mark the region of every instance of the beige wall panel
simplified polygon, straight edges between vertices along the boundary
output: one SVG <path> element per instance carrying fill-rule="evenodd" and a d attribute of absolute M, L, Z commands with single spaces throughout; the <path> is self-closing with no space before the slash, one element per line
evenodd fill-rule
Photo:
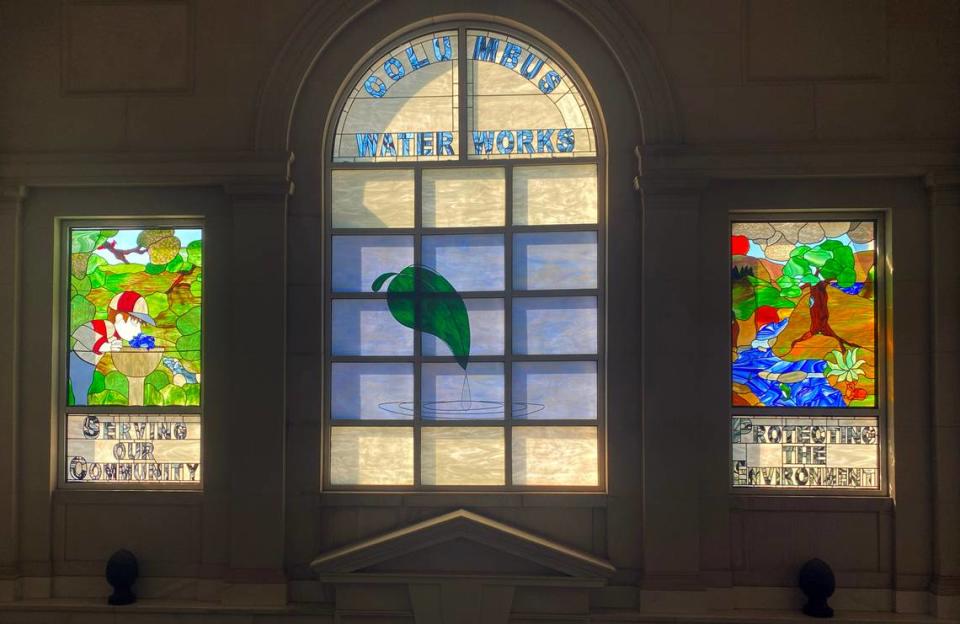
<path fill-rule="evenodd" d="M 830 0 L 756 0 L 747 2 L 746 39 L 748 79 L 795 80 L 853 78 L 880 78 L 885 75 L 887 64 L 887 22 L 884 0 L 857 0 L 845 2 Z"/>
<path fill-rule="evenodd" d="M 945 80 L 937 84 L 919 88 L 914 84 L 864 83 L 831 83 L 818 85 L 816 89 L 816 116 L 818 137 L 823 140 L 859 140 L 948 138 L 955 139 L 960 135 L 960 106 L 956 105 L 960 98 L 960 84 L 955 80 Z"/>
<path fill-rule="evenodd" d="M 193 20 L 191 4 L 186 0 L 170 2 L 149 1 L 145 2 L 95 3 L 69 2 L 64 5 L 63 45 L 64 49 L 63 85 L 67 92 L 153 91 L 185 91 L 192 88 L 193 62 Z"/>
<path fill-rule="evenodd" d="M 769 585 L 794 584 L 796 571 L 808 559 L 818 557 L 828 562 L 836 572 L 879 572 L 886 563 L 880 559 L 879 540 L 890 540 L 890 534 L 880 535 L 877 512 L 801 512 L 784 510 L 780 511 L 749 511 L 735 512 L 741 519 L 733 525 L 743 527 L 739 542 L 742 547 L 743 570 L 748 573 L 769 572 Z"/>
<path fill-rule="evenodd" d="M 161 504 L 139 505 L 99 504 L 95 505 L 78 504 L 66 506 L 64 545 L 64 556 L 66 560 L 88 560 L 105 561 L 116 549 L 125 548 L 136 554 L 142 562 L 156 561 L 167 562 L 195 562 L 199 559 L 198 537 L 200 526 L 200 509 L 194 506 Z"/>

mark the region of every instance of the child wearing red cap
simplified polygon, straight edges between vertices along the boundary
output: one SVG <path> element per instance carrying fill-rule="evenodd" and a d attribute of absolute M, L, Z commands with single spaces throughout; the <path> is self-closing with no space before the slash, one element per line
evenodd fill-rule
<path fill-rule="evenodd" d="M 88 391 L 93 379 L 93 374 L 104 353 L 121 350 L 124 339 L 129 342 L 141 333 L 142 324 L 147 323 L 156 327 L 156 321 L 150 316 L 146 301 L 140 294 L 133 291 L 126 291 L 115 296 L 108 305 L 107 320 L 93 320 L 78 327 L 72 335 L 75 342 L 70 354 L 69 372 L 74 398 L 74 405 L 86 405 Z"/>

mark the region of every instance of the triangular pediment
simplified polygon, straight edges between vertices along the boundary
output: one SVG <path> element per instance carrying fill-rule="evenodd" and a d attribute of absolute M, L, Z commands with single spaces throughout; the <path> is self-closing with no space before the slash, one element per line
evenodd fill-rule
<path fill-rule="evenodd" d="M 319 577 L 348 574 L 352 576 L 402 574 L 549 577 L 560 579 L 606 579 L 616 571 L 608 561 L 579 550 L 466 510 L 461 509 L 318 555 L 311 565 Z"/>

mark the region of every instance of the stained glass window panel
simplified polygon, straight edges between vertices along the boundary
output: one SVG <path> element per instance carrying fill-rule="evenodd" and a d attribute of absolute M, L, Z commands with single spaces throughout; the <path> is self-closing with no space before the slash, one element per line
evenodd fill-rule
<path fill-rule="evenodd" d="M 595 427 L 572 426 L 568 427 L 538 426 L 513 427 L 512 440 L 512 465 L 514 482 L 519 485 L 554 486 L 595 486 L 599 483 L 598 462 L 597 431 Z"/>
<path fill-rule="evenodd" d="M 430 420 L 500 419 L 504 418 L 504 368 L 502 363 L 488 362 L 471 362 L 465 370 L 455 363 L 439 363 L 423 364 L 422 375 L 421 410 L 422 418 Z"/>
<path fill-rule="evenodd" d="M 527 166 L 515 168 L 513 174 L 513 224 L 520 225 L 597 224 L 598 209 L 597 169 L 595 164 L 578 165 Z"/>
<path fill-rule="evenodd" d="M 357 81 L 344 98 L 333 137 L 329 199 L 332 227 L 326 230 L 325 306 L 329 306 L 326 348 L 330 387 L 326 393 L 330 452 L 325 486 L 414 485 L 427 487 L 600 486 L 598 437 L 603 427 L 599 378 L 602 239 L 600 229 L 597 143 L 589 108 L 571 75 L 539 46 L 474 24 L 407 37 L 361 67 Z M 506 167 L 504 159 L 527 159 Z"/>
<path fill-rule="evenodd" d="M 66 482 L 75 482 L 113 484 L 150 483 L 168 483 L 199 484 L 201 477 L 201 418 L 199 414 L 84 414 L 72 413 L 67 416 L 65 458 Z"/>
<path fill-rule="evenodd" d="M 875 407 L 877 390 L 876 305 L 876 256 L 875 223 L 871 221 L 834 221 L 778 222 L 733 222 L 731 235 L 732 373 L 732 402 L 735 407 L 830 408 Z"/>
<path fill-rule="evenodd" d="M 597 297 L 518 297 L 513 300 L 513 352 L 517 354 L 595 354 L 597 350 Z"/>
<path fill-rule="evenodd" d="M 504 239 L 502 234 L 470 234 L 461 235 L 424 236 L 422 246 L 422 263 L 442 275 L 459 292 L 504 290 Z"/>
<path fill-rule="evenodd" d="M 524 290 L 559 289 L 581 289 L 596 288 L 598 267 L 597 258 L 597 232 L 552 232 L 550 233 L 519 233 L 514 236 L 513 263 L 513 288 Z"/>
<path fill-rule="evenodd" d="M 423 227 L 458 227 L 503 226 L 505 222 L 505 176 L 503 168 L 477 168 L 475 169 L 428 169 L 423 172 Z"/>
<path fill-rule="evenodd" d="M 360 427 L 339 426 L 331 428 L 331 441 L 330 482 L 335 485 L 373 485 L 400 486 L 413 484 L 413 429 L 409 427 Z"/>
<path fill-rule="evenodd" d="M 334 170 L 332 174 L 332 182 L 333 228 L 393 228 L 414 227 L 414 175 L 412 170 Z"/>
<path fill-rule="evenodd" d="M 201 229 L 114 229 L 70 228 L 68 375 L 66 404 L 70 406 L 101 405 L 134 406 L 199 406 L 201 399 L 201 349 L 203 238 Z"/>
<path fill-rule="evenodd" d="M 590 361 L 570 361 L 566 362 L 514 362 L 512 367 L 513 383 L 513 417 L 533 420 L 596 419 L 598 411 L 597 363 Z"/>
<path fill-rule="evenodd" d="M 395 321 L 384 300 L 341 299 L 333 301 L 332 355 L 359 356 L 390 356 L 413 355 L 413 331 L 400 325 Z"/>
<path fill-rule="evenodd" d="M 414 259 L 413 236 L 333 236 L 332 241 L 333 289 L 338 292 L 369 292 L 373 283 L 380 274 L 413 264 Z"/>
<path fill-rule="evenodd" d="M 331 415 L 334 420 L 349 419 L 375 420 L 408 419 L 412 418 L 412 408 L 414 396 L 413 365 L 409 363 L 334 363 L 332 367 L 331 396 Z"/>
<path fill-rule="evenodd" d="M 526 42 L 502 33 L 470 30 L 467 34 L 467 100 L 469 129 L 468 154 L 470 158 L 554 158 L 568 156 L 592 156 L 596 154 L 595 138 L 586 104 L 568 74 L 544 52 Z"/>
<path fill-rule="evenodd" d="M 349 95 L 340 115 L 334 142 L 334 162 L 370 162 L 455 159 L 459 148 L 457 34 L 454 30 L 421 35 L 400 44 L 369 65 Z"/>
<path fill-rule="evenodd" d="M 800 488 L 878 488 L 880 484 L 880 431 L 877 417 L 839 418 L 835 417 L 773 416 L 747 416 L 739 415 L 732 418 L 732 466 L 734 487 Z"/>
<path fill-rule="evenodd" d="M 501 427 L 424 427 L 422 431 L 421 458 L 422 482 L 426 485 L 445 486 L 466 485 L 485 486 L 505 484 L 504 431 Z"/>
<path fill-rule="evenodd" d="M 470 330 L 470 355 L 502 355 L 504 351 L 505 336 L 504 331 L 504 299 L 491 298 L 473 299 L 467 298 L 464 302 L 468 315 Z M 423 354 L 429 356 L 440 356 L 453 355 L 448 344 L 430 333 L 422 333 L 422 344 Z"/>

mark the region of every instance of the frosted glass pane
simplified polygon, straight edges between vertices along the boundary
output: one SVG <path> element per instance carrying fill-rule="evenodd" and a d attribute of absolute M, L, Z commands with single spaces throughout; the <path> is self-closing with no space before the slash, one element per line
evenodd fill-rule
<path fill-rule="evenodd" d="M 373 281 L 384 272 L 398 272 L 414 262 L 413 238 L 409 236 L 334 236 L 332 240 L 332 278 L 333 290 L 339 292 L 370 292 Z"/>
<path fill-rule="evenodd" d="M 348 97 L 338 121 L 333 152 L 335 162 L 358 161 L 369 162 L 455 159 L 458 148 L 457 84 L 458 80 L 458 41 L 456 31 L 446 31 L 426 34 L 402 43 L 368 66 Z"/>
<path fill-rule="evenodd" d="M 414 227 L 414 175 L 412 170 L 334 170 L 332 176 L 333 228 L 365 228 Z"/>
<path fill-rule="evenodd" d="M 596 419 L 598 402 L 597 373 L 597 362 L 513 362 L 513 386 L 514 418 L 539 419 Z"/>
<path fill-rule="evenodd" d="M 471 338 L 470 355 L 499 355 L 504 353 L 504 304 L 502 299 L 486 298 L 482 299 L 464 299 L 468 314 Z M 449 356 L 453 355 L 448 345 L 431 334 L 422 333 L 422 347 L 424 355 L 433 356 Z"/>
<path fill-rule="evenodd" d="M 332 368 L 331 403 L 331 414 L 333 419 L 360 419 L 365 420 L 388 419 L 412 419 L 412 407 L 414 396 L 413 365 L 404 363 L 333 363 Z"/>
<path fill-rule="evenodd" d="M 421 434 L 421 479 L 424 485 L 501 485 L 505 484 L 504 431 L 498 427 L 423 427 Z"/>
<path fill-rule="evenodd" d="M 513 287 L 522 290 L 588 288 L 597 288 L 597 236 L 595 232 L 552 232 L 540 233 L 516 234 L 514 238 L 513 269 Z"/>
<path fill-rule="evenodd" d="M 595 297 L 554 297 L 538 298 L 518 297 L 513 300 L 513 352 L 519 354 L 593 354 L 597 352 L 597 306 Z"/>
<path fill-rule="evenodd" d="M 515 485 L 570 486 L 595 486 L 599 485 L 598 464 L 597 431 L 595 427 L 513 427 L 512 432 L 512 457 L 513 477 Z"/>
<path fill-rule="evenodd" d="M 414 481 L 413 474 L 413 429 L 408 427 L 331 427 L 331 448 L 330 481 L 333 485 L 412 485 Z"/>
<path fill-rule="evenodd" d="M 595 164 L 581 165 L 554 165 L 542 167 L 518 167 L 514 170 L 513 191 L 513 222 L 517 225 L 538 225 L 597 223 L 597 172 Z"/>
<path fill-rule="evenodd" d="M 466 235 L 425 236 L 422 240 L 422 263 L 445 277 L 458 292 L 477 291 L 504 290 L 504 249 L 503 236 L 499 234 L 487 235 Z"/>
<path fill-rule="evenodd" d="M 411 355 L 413 351 L 413 331 L 397 322 L 389 311 L 385 300 L 333 300 L 332 355 Z"/>
<path fill-rule="evenodd" d="M 502 226 L 505 222 L 505 181 L 503 169 L 485 168 L 472 169 L 424 170 L 423 175 L 423 227 L 451 227 Z"/>
<path fill-rule="evenodd" d="M 466 374 L 457 363 L 440 363 L 424 364 L 422 369 L 421 410 L 423 419 L 428 420 L 499 419 L 503 418 L 504 386 L 503 364 L 488 362 L 473 362 L 468 365 Z"/>

